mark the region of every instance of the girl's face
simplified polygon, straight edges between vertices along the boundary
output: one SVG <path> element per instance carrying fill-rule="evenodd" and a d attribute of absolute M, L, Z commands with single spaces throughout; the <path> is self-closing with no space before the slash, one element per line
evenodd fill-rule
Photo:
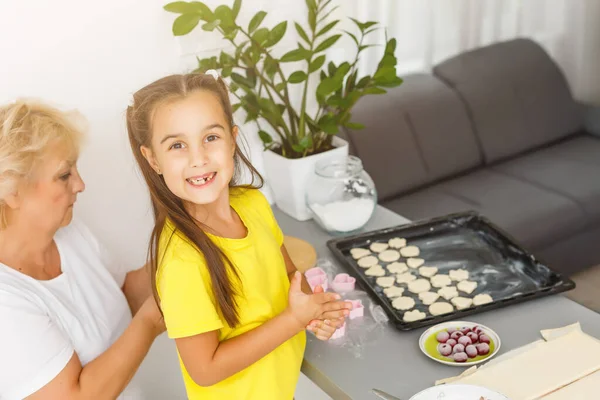
<path fill-rule="evenodd" d="M 204 205 L 213 203 L 223 196 L 228 196 L 228 187 L 234 172 L 234 158 L 236 146 L 237 126 L 231 131 L 218 96 L 208 91 L 195 91 L 184 98 L 161 106 L 155 112 L 152 127 L 151 149 L 143 146 L 141 150 L 144 156 L 155 171 L 163 176 L 167 187 L 178 197 L 190 205 Z"/>

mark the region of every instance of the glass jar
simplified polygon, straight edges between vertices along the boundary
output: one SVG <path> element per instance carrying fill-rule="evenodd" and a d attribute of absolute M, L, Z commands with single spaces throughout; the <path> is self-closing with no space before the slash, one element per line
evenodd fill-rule
<path fill-rule="evenodd" d="M 308 181 L 306 197 L 307 206 L 311 212 L 315 221 L 325 230 L 331 234 L 336 235 L 353 233 L 364 227 L 371 217 L 377 204 L 377 195 L 373 181 L 363 168 L 361 160 L 354 156 L 345 156 L 338 158 L 329 158 L 316 162 L 314 172 Z"/>

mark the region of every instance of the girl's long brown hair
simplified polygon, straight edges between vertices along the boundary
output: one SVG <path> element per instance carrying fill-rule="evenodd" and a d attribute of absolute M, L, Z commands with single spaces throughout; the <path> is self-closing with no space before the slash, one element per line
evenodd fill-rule
<path fill-rule="evenodd" d="M 148 254 L 153 294 L 160 305 L 156 283 L 156 274 L 158 267 L 159 241 L 167 220 L 171 221 L 177 230 L 172 234 L 182 234 L 191 241 L 204 257 L 210 274 L 212 290 L 222 315 L 230 327 L 235 327 L 239 322 L 238 306 L 235 297 L 238 294 L 231 278 L 239 279 L 239 275 L 234 265 L 204 231 L 201 224 L 189 214 L 181 200 L 169 190 L 162 176 L 155 172 L 142 154 L 140 146 L 151 147 L 153 117 L 158 107 L 184 98 L 189 94 L 197 90 L 209 91 L 217 96 L 221 104 L 231 132 L 234 126 L 232 109 L 227 88 L 222 79 L 215 79 L 212 75 L 202 74 L 168 75 L 135 92 L 133 105 L 127 108 L 127 128 L 132 151 L 149 189 L 155 221 L 155 225 L 151 235 Z M 237 145 L 234 158 L 235 170 L 229 187 L 259 188 L 264 184 L 263 179 Z M 251 184 L 240 184 L 239 180 L 244 166 L 251 172 Z"/>

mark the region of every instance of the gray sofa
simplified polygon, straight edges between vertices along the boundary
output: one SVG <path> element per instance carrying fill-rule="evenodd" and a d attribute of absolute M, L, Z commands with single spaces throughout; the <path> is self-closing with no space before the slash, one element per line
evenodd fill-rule
<path fill-rule="evenodd" d="M 405 77 L 405 83 L 384 95 L 364 97 L 354 110 L 352 119 L 368 127 L 359 131 L 347 130 L 341 134 L 350 142 L 351 152 L 361 158 L 367 171 L 375 181 L 381 205 L 411 219 L 418 220 L 468 210 L 478 211 L 512 235 L 520 244 L 552 268 L 569 275 L 591 265 L 600 264 L 600 138 L 591 132 L 598 129 L 599 116 L 576 102 L 560 69 L 540 46 L 531 40 L 516 39 L 461 54 L 436 65 L 432 74 L 417 74 Z"/>

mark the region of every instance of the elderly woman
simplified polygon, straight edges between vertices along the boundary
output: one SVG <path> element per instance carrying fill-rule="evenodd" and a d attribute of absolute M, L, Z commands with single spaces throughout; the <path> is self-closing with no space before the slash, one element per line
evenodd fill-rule
<path fill-rule="evenodd" d="M 79 194 L 85 187 L 76 166 L 79 151 L 80 133 L 67 116 L 48 106 L 26 101 L 19 101 L 0 108 L 0 399 L 130 399 L 125 389 L 157 336 L 165 329 L 160 312 L 150 292 L 150 284 L 143 269 L 127 273 L 125 269 L 108 259 L 106 252 L 87 228 L 79 222 L 72 220 L 73 207 Z"/>

